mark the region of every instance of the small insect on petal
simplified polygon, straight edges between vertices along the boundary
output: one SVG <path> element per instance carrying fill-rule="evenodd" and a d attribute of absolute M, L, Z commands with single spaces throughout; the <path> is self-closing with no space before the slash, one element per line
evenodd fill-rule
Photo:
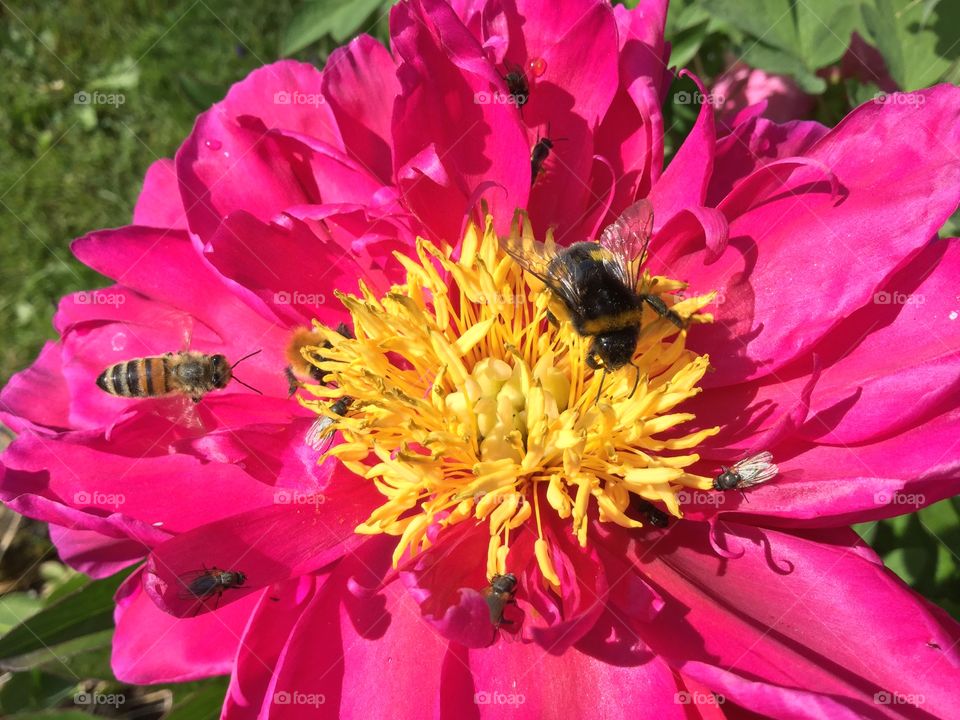
<path fill-rule="evenodd" d="M 770 452 L 764 451 L 741 459 L 731 467 L 722 467 L 721 472 L 714 479 L 714 489 L 723 491 L 732 490 L 741 490 L 761 484 L 773 478 L 779 473 L 779 469 L 773 462 L 773 457 Z"/>

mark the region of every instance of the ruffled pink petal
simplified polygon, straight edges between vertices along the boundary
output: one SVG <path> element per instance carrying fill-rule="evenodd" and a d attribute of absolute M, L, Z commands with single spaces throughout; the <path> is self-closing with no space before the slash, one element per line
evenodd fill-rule
<path fill-rule="evenodd" d="M 30 429 L 42 432 L 63 429 L 69 426 L 70 401 L 69 390 L 63 374 L 61 343 L 47 342 L 32 365 L 12 376 L 0 393 L 0 418 L 12 431 L 19 432 Z M 36 402 L 42 394 L 44 402 Z"/>
<path fill-rule="evenodd" d="M 277 492 L 276 504 L 237 514 L 179 535 L 155 549 L 148 559 L 144 579 L 145 590 L 165 612 L 181 617 L 209 611 L 210 605 L 186 594 L 180 577 L 205 567 L 241 571 L 247 575 L 246 585 L 226 591 L 218 602 L 222 606 L 267 586 L 314 571 L 339 558 L 362 543 L 363 537 L 354 533 L 355 526 L 366 520 L 380 496 L 371 484 L 342 471 L 319 493 L 299 493 Z"/>
<path fill-rule="evenodd" d="M 324 75 L 311 64 L 288 60 L 283 60 L 256 69 L 240 82 L 233 85 L 224 100 L 215 107 L 220 108 L 229 117 L 238 121 L 245 117 L 255 118 L 268 129 L 284 130 L 309 136 L 342 149 L 344 145 L 333 108 L 329 106 L 323 93 Z"/>
<path fill-rule="evenodd" d="M 48 528 L 51 541 L 57 549 L 57 555 L 66 565 L 94 578 L 108 577 L 143 559 L 147 549 L 137 540 L 109 537 L 94 531 L 67 527 L 51 524 Z"/>
<path fill-rule="evenodd" d="M 143 591 L 139 571 L 127 579 L 118 592 L 118 602 L 114 614 L 116 626 L 110 667 L 121 682 L 136 684 L 180 682 L 225 674 L 231 671 L 245 625 L 258 600 L 256 594 L 206 615 L 186 619 L 174 618 L 160 611 Z"/>
<path fill-rule="evenodd" d="M 790 177 L 788 193 L 781 183 L 770 184 L 772 194 L 749 198 L 742 191 L 752 180 L 744 180 L 719 207 L 731 218 L 729 246 L 723 256 L 711 265 L 688 264 L 683 268 L 695 291 L 718 289 L 726 300 L 717 306 L 715 323 L 691 332 L 691 347 L 709 354 L 718 371 L 704 381 L 713 387 L 773 372 L 807 349 L 850 312 L 864 305 L 881 281 L 936 232 L 960 201 L 960 102 L 960 89 L 941 86 L 910 96 L 914 103 L 869 103 L 860 107 L 814 146 Z M 839 198 L 830 188 L 831 176 L 843 186 Z M 802 297 L 822 298 L 823 302 L 799 302 Z"/>
<path fill-rule="evenodd" d="M 263 591 L 251 614 L 239 646 L 221 716 L 226 720 L 253 720 L 260 717 L 261 708 L 269 707 L 272 697 L 268 694 L 280 656 L 304 610 L 309 604 L 318 588 L 323 586 L 312 576 L 306 576 Z"/>
<path fill-rule="evenodd" d="M 528 144 L 514 105 L 482 101 L 483 96 L 503 87 L 503 82 L 478 45 L 448 5 L 437 0 L 419 0 L 395 6 L 391 13 L 391 35 L 401 62 L 397 73 L 403 90 L 394 108 L 395 167 L 400 168 L 400 185 L 409 208 L 438 236 L 453 241 L 460 228 L 467 200 L 482 183 L 493 180 L 503 191 L 486 195 L 492 213 L 508 223 L 514 208 L 527 206 L 530 176 Z M 437 217 L 445 223 L 441 226 L 431 225 L 437 205 L 443 206 L 458 195 L 461 199 L 449 212 L 460 219 Z M 438 184 L 443 190 L 441 196 L 411 192 L 420 182 Z M 432 159 L 426 163 L 423 153 L 432 146 Z"/>
<path fill-rule="evenodd" d="M 265 222 L 287 207 L 319 201 L 319 192 L 295 157 L 298 143 L 273 133 L 258 120 L 245 118 L 237 122 L 224 105 L 218 105 L 199 116 L 192 132 L 176 154 L 176 169 L 190 230 L 198 236 L 202 242 L 210 238 L 223 217 L 236 210 L 246 210 Z"/>
<path fill-rule="evenodd" d="M 40 495 L 67 506 L 97 514 L 118 513 L 170 532 L 183 532 L 224 517 L 274 503 L 274 489 L 253 479 L 239 467 L 206 463 L 185 455 L 169 455 L 146 458 L 139 462 L 134 458 L 70 443 L 46 440 L 31 433 L 23 433 L 11 444 L 3 456 L 6 469 L 1 485 L 4 496 L 12 498 L 25 493 Z M 225 497 L 230 497 L 229 505 L 222 502 Z"/>
<path fill-rule="evenodd" d="M 655 209 L 655 227 L 659 228 L 677 213 L 687 208 L 703 206 L 706 196 L 707 187 L 713 167 L 716 142 L 716 135 L 712 105 L 704 100 L 701 105 L 697 121 L 663 174 L 652 188 L 648 196 Z M 703 98 L 707 93 L 701 81 L 685 71 L 681 75 L 686 74 L 696 82 Z"/>
<path fill-rule="evenodd" d="M 187 230 L 186 214 L 181 200 L 178 182 L 174 163 L 172 159 L 164 158 L 154 162 L 149 168 L 145 177 L 143 187 L 137 200 L 133 215 L 133 224 L 141 226 Z"/>
<path fill-rule="evenodd" d="M 728 538 L 744 550 L 740 558 L 729 560 L 718 557 L 709 549 L 705 524 L 680 522 L 657 543 L 655 551 L 638 553 L 638 566 L 666 598 L 664 609 L 642 634 L 644 640 L 676 669 L 750 711 L 773 717 L 899 717 L 913 706 L 875 702 L 878 692 L 923 698 L 920 709 L 931 716 L 948 717 L 960 699 L 956 623 L 935 612 L 871 555 L 863 557 L 862 542 L 851 529 L 799 536 L 724 522 Z"/>
<path fill-rule="evenodd" d="M 717 142 L 714 168 L 709 180 L 706 204 L 716 206 L 732 189 L 735 184 L 769 162 L 784 158 L 803 155 L 830 130 L 826 127 L 814 121 L 795 121 L 779 124 L 761 117 L 753 117 L 734 128 Z"/>
<path fill-rule="evenodd" d="M 559 656 L 548 654 L 535 644 L 502 642 L 490 648 L 470 651 L 467 657 L 471 684 L 457 688 L 455 701 L 465 714 L 476 702 L 480 717 L 487 719 L 514 718 L 520 715 L 548 719 L 591 717 L 610 719 L 643 717 L 683 718 L 700 717 L 692 695 L 678 680 L 664 660 L 650 656 L 645 662 L 624 666 L 612 665 L 572 649 Z"/>
<path fill-rule="evenodd" d="M 395 62 L 388 50 L 372 37 L 361 35 L 345 46 L 331 53 L 323 74 L 323 92 L 337 120 L 348 153 L 384 183 L 390 182 L 393 176 L 392 153 L 392 108 L 400 89 Z"/>

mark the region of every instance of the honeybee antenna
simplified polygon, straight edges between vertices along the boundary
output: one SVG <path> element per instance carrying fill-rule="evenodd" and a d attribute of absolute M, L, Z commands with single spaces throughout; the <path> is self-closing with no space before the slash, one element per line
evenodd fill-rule
<path fill-rule="evenodd" d="M 237 382 L 260 395 L 264 395 L 261 391 L 254 387 L 246 383 L 240 379 L 236 375 L 232 375 L 232 379 Z"/>
<path fill-rule="evenodd" d="M 258 354 L 263 350 L 259 349 L 242 357 L 230 366 L 231 370 L 239 364 L 245 360 Z"/>

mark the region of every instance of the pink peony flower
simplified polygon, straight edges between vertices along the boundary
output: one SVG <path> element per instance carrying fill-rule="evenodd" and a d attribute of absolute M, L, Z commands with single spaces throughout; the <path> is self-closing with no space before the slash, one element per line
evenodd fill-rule
<path fill-rule="evenodd" d="M 148 172 L 131 227 L 92 233 L 74 244 L 78 258 L 116 281 L 111 288 L 64 298 L 54 323 L 62 336 L 0 394 L 4 420 L 20 434 L 4 455 L 0 494 L 9 507 L 47 522 L 63 560 L 97 577 L 145 560 L 118 592 L 113 667 L 121 680 L 147 684 L 231 673 L 224 717 L 506 715 L 519 709 L 533 717 L 719 716 L 757 714 L 778 717 L 950 717 L 958 699 L 958 625 L 888 572 L 848 525 L 894 515 L 957 494 L 957 369 L 957 241 L 934 238 L 960 199 L 960 89 L 942 86 L 861 106 L 832 131 L 809 121 L 778 124 L 748 112 L 719 139 L 709 104 L 665 172 L 659 103 L 666 86 L 663 2 L 645 2 L 634 12 L 595 1 L 453 3 L 419 0 L 396 5 L 391 14 L 392 53 L 364 36 L 332 55 L 324 72 L 289 61 L 258 69 L 202 116 L 174 160 L 159 161 Z M 563 244 L 591 237 L 640 197 L 655 211 L 649 268 L 691 324 L 645 334 L 637 375 L 584 370 L 582 346 L 569 328 L 545 322 L 545 298 L 498 249 L 497 234 L 554 235 Z M 185 414 L 181 398 L 115 398 L 96 387 L 96 377 L 112 363 L 181 349 L 187 332 L 191 349 L 235 360 L 259 348 L 236 372 L 263 397 L 232 381 Z M 337 383 L 309 385 L 290 401 L 284 371 L 292 335 L 316 318 L 328 329 L 347 322 L 354 339 L 320 327 L 314 359 Z M 781 470 L 776 478 L 741 494 L 710 489 L 720 466 L 770 450 Z M 493 573 L 516 575 L 515 597 L 495 629 L 482 593 Z M 208 598 L 184 592 L 184 578 L 215 569 L 242 574 Z M 305 440 L 317 415 L 325 411 L 342 438 L 326 459 Z M 531 188 L 530 150 L 545 135 L 557 141 Z M 527 76 L 530 100 L 519 108 L 503 77 L 519 66 Z M 325 399 L 357 389 L 350 413 L 333 417 Z M 529 210 L 529 224 L 510 227 L 517 206 Z"/>
<path fill-rule="evenodd" d="M 712 85 L 710 99 L 719 111 L 718 120 L 724 128 L 728 128 L 735 124 L 739 114 L 748 107 L 763 103 L 762 115 L 771 120 L 781 123 L 800 119 L 809 115 L 814 105 L 814 98 L 803 92 L 793 79 L 788 76 L 766 72 L 758 68 L 753 68 L 741 62 L 737 62 L 724 72 Z"/>

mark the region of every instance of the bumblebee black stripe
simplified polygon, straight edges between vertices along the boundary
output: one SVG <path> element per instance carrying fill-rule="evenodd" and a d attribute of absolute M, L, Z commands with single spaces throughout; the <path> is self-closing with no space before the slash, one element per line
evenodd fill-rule
<path fill-rule="evenodd" d="M 112 365 L 111 372 L 112 394 L 120 396 L 127 395 L 124 391 L 123 382 L 124 372 L 126 363 L 122 362 Z"/>

